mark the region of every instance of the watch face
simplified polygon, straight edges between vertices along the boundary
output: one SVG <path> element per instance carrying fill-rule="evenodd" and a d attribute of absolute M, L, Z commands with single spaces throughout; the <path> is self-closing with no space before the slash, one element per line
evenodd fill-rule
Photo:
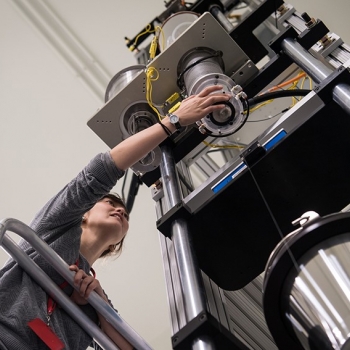
<path fill-rule="evenodd" d="M 170 122 L 174 124 L 178 122 L 179 120 L 179 119 L 176 115 L 172 114 L 169 115 Z"/>

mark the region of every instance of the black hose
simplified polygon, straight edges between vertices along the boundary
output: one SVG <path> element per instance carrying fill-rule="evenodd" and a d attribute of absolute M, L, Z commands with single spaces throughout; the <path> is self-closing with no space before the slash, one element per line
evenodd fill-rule
<path fill-rule="evenodd" d="M 136 195 L 137 195 L 140 185 L 142 185 L 142 181 L 139 178 L 135 173 L 132 173 L 132 178 L 130 184 L 129 190 L 128 197 L 126 201 L 126 208 L 129 213 L 130 213 L 133 207 Z"/>
<path fill-rule="evenodd" d="M 273 92 L 267 93 L 248 99 L 249 106 L 252 106 L 262 102 L 267 101 L 273 99 L 285 97 L 300 96 L 305 96 L 312 90 L 300 89 L 295 89 L 293 90 L 284 90 Z"/>

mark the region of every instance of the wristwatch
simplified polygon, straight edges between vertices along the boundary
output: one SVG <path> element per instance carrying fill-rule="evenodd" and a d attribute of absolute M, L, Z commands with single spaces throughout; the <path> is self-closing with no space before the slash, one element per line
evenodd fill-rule
<path fill-rule="evenodd" d="M 166 115 L 169 117 L 169 121 L 175 126 L 177 131 L 179 131 L 181 128 L 181 126 L 179 122 L 179 117 L 177 115 L 170 113 Z"/>

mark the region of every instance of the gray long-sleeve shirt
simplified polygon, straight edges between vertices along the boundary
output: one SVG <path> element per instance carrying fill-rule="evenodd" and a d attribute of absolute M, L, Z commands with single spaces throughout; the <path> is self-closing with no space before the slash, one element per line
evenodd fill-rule
<path fill-rule="evenodd" d="M 109 192 L 124 173 L 116 167 L 108 151 L 96 156 L 81 172 L 40 210 L 30 225 L 33 230 L 57 252 L 69 265 L 74 264 L 79 258 L 79 267 L 88 273 L 90 269 L 88 262 L 79 252 L 80 247 L 81 227 L 82 216 L 100 199 Z M 40 318 L 46 323 L 47 309 L 47 293 L 29 277 L 14 261 L 10 259 L 0 271 L 0 350 L 36 350 L 48 348 L 26 324 L 36 318 Z M 92 338 L 75 323 L 60 307 L 56 307 L 50 321 L 50 326 L 66 346 L 66 350 L 86 349 L 91 343 Z M 22 240 L 20 246 L 52 279 L 58 285 L 63 284 L 63 279 L 26 241 Z M 88 303 L 87 305 L 80 307 L 90 318 L 97 322 L 97 313 Z M 67 294 L 71 294 L 73 290 L 71 286 L 67 286 L 64 290 Z"/>

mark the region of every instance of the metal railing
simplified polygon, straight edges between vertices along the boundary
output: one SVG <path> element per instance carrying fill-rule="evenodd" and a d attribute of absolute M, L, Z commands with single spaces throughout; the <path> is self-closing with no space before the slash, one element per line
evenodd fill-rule
<path fill-rule="evenodd" d="M 79 288 L 74 285 L 74 278 L 75 272 L 69 270 L 68 264 L 45 242 L 28 226 L 20 221 L 12 218 L 8 218 L 0 221 L 0 244 L 13 258 L 21 267 L 28 274 L 66 311 L 69 316 L 73 319 L 106 350 L 114 350 L 118 348 L 105 333 L 83 313 L 80 309 L 51 279 L 11 238 L 6 233 L 7 230 L 19 235 L 27 241 L 72 287 L 78 290 Z M 92 292 L 87 300 L 99 314 L 103 316 L 133 347 L 139 350 L 153 350 L 118 314 L 108 303 L 95 292 Z"/>

